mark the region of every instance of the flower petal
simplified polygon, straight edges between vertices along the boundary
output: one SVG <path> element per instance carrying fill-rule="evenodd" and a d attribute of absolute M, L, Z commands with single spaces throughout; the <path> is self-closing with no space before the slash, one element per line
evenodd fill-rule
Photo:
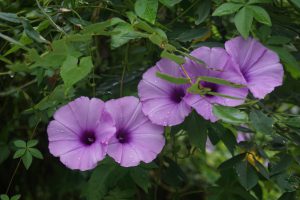
<path fill-rule="evenodd" d="M 237 37 L 230 40 L 225 43 L 226 50 L 232 58 L 234 62 L 238 64 L 241 71 L 244 77 L 247 82 L 247 86 L 255 97 L 262 99 L 269 93 L 273 91 L 275 87 L 282 85 L 283 75 L 284 71 L 282 66 L 279 61 L 277 54 L 263 46 L 263 45 L 253 38 L 249 38 L 245 40 L 241 37 Z"/>
<path fill-rule="evenodd" d="M 152 122 L 159 125 L 170 126 L 176 125 L 182 123 L 187 115 L 191 112 L 191 108 L 183 101 L 181 99 L 185 96 L 188 85 L 177 85 L 166 81 L 161 79 L 156 76 L 156 72 L 160 72 L 176 77 L 184 77 L 182 72 L 180 66 L 172 61 L 165 59 L 161 59 L 155 66 L 149 69 L 145 72 L 143 76 L 143 80 L 139 82 L 138 89 L 138 93 L 142 103 L 142 107 L 143 113 L 149 117 Z"/>
<path fill-rule="evenodd" d="M 197 113 L 201 115 L 204 119 L 209 120 L 212 122 L 214 122 L 218 120 L 214 115 L 212 111 L 213 106 L 211 102 L 206 98 L 199 95 L 191 95 L 193 94 L 186 96 L 184 100 L 192 107 L 197 111 Z"/>

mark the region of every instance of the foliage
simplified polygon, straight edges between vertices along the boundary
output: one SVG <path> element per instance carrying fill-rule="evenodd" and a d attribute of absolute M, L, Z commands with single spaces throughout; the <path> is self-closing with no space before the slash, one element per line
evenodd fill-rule
<path fill-rule="evenodd" d="M 300 198 L 299 190 L 300 180 L 300 91 L 299 87 L 300 69 L 300 5 L 298 0 L 126 0 L 97 1 L 93 0 L 51 0 L 21 1 L 0 0 L 0 112 L 1 116 L 0 129 L 0 200 L 35 199 L 159 199 L 260 200 L 265 199 L 291 200 Z M 167 58 L 179 64 L 185 63 L 184 57 L 188 57 L 194 61 L 203 64 L 202 60 L 189 56 L 189 52 L 199 46 L 222 47 L 225 41 L 238 35 L 255 37 L 267 47 L 278 54 L 285 69 L 284 84 L 264 99 L 259 101 L 250 96 L 243 105 L 234 108 L 214 105 L 214 113 L 220 120 L 215 123 L 210 123 L 193 112 L 181 125 L 165 128 L 166 146 L 155 161 L 132 168 L 122 168 L 110 159 L 103 160 L 93 171 L 84 172 L 72 171 L 66 168 L 49 153 L 46 127 L 56 109 L 78 96 L 94 96 L 106 100 L 128 95 L 137 95 L 137 85 L 144 71 L 161 58 Z M 197 86 L 201 80 L 219 84 L 243 87 L 221 79 L 203 77 L 188 89 L 193 93 L 203 95 Z M 169 76 L 161 73 L 157 77 L 177 84 L 188 83 L 188 79 Z M 237 142 L 238 134 L 251 135 L 249 140 Z M 207 146 L 208 139 L 214 147 L 213 152 L 209 152 Z M 218 95 L 206 90 L 204 94 Z"/>

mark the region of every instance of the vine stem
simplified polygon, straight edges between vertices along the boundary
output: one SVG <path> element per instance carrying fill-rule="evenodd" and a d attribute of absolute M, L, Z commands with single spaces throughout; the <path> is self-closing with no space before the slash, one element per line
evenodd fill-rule
<path fill-rule="evenodd" d="M 180 66 L 183 71 L 185 75 L 189 80 L 190 84 L 193 84 L 192 80 L 188 74 L 186 70 L 182 64 L 180 64 Z"/>
<path fill-rule="evenodd" d="M 22 159 L 20 158 L 16 167 L 11 177 L 8 185 L 6 190 L 6 194 L 7 196 L 9 191 L 15 176 L 20 166 L 21 161 Z M 35 136 L 36 130 L 38 126 L 41 121 L 41 119 L 39 119 L 39 120 L 36 124 L 31 135 L 30 134 L 29 140 L 30 140 Z"/>
<path fill-rule="evenodd" d="M 67 33 L 53 21 L 51 17 L 47 14 L 41 5 L 40 6 L 39 0 L 35 0 L 38 7 L 41 11 L 46 17 L 50 22 L 54 28 L 58 29 L 57 30 L 65 35 L 67 35 Z"/>
<path fill-rule="evenodd" d="M 8 195 L 8 193 L 14 178 L 19 168 L 21 162 L 21 158 L 20 158 L 16 167 L 9 182 L 8 186 L 6 190 L 6 194 Z"/>
<path fill-rule="evenodd" d="M 120 83 L 120 97 L 124 96 L 123 95 L 124 79 L 127 67 L 128 67 L 128 57 L 129 43 L 127 43 L 125 51 L 124 60 L 122 73 Z"/>

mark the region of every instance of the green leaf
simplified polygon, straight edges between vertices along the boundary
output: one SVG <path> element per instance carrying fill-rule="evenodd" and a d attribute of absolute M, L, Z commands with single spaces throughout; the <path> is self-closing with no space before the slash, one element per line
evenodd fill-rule
<path fill-rule="evenodd" d="M 257 170 L 261 175 L 267 179 L 269 179 L 269 175 L 270 177 L 269 173 L 265 167 L 266 166 L 264 166 L 258 161 L 254 158 L 253 161 L 254 159 L 254 163 Z"/>
<path fill-rule="evenodd" d="M 185 119 L 185 122 L 184 122 L 186 126 L 185 128 L 189 137 L 189 140 L 192 145 L 199 148 L 203 152 L 207 151 L 206 150 L 207 133 L 208 127 L 208 122 L 201 117 L 194 111 Z"/>
<path fill-rule="evenodd" d="M 148 189 L 151 185 L 149 174 L 149 171 L 140 167 L 134 167 L 130 172 L 130 174 L 134 182 L 140 187 L 147 193 L 148 193 Z"/>
<path fill-rule="evenodd" d="M 95 23 L 89 25 L 85 27 L 84 28 L 80 33 L 84 34 L 95 35 L 111 35 L 114 33 L 110 31 L 107 31 L 106 29 L 115 25 L 119 23 L 123 22 L 125 21 L 119 18 L 114 17 L 114 18 L 109 19 L 103 22 Z"/>
<path fill-rule="evenodd" d="M 268 46 L 269 48 L 277 53 L 282 61 L 286 64 L 284 65 L 286 69 L 291 75 L 294 79 L 300 78 L 300 65 L 299 63 L 291 53 L 284 48 L 280 47 L 270 46 Z"/>
<path fill-rule="evenodd" d="M 235 15 L 234 20 L 234 22 L 237 29 L 241 34 L 244 38 L 248 38 L 251 27 L 253 20 L 253 16 L 252 12 L 249 8 L 245 7 L 244 7 Z"/>
<path fill-rule="evenodd" d="M 164 162 L 166 163 L 163 170 L 162 171 L 161 177 L 164 182 L 172 186 L 181 186 L 187 179 L 187 177 L 184 172 L 176 162 L 175 162 L 171 159 L 167 157 L 164 157 Z"/>
<path fill-rule="evenodd" d="M 107 194 L 104 198 L 104 200 L 130 200 L 134 199 L 134 198 L 136 194 L 135 188 L 125 188 L 119 189 L 121 188 L 117 187 L 109 191 L 108 196 Z"/>
<path fill-rule="evenodd" d="M 244 161 L 237 163 L 235 166 L 236 171 L 238 178 L 239 181 L 242 186 L 247 190 L 249 190 L 255 186 L 258 182 L 258 177 L 252 165 L 246 161 Z"/>
<path fill-rule="evenodd" d="M 159 2 L 168 7 L 172 7 L 177 4 L 181 2 L 183 0 L 159 0 Z"/>
<path fill-rule="evenodd" d="M 15 23 L 19 23 L 21 22 L 18 16 L 14 13 L 0 12 L 0 19 L 10 22 Z"/>
<path fill-rule="evenodd" d="M 209 126 L 209 138 L 210 138 L 212 143 L 215 144 L 219 140 L 221 140 L 232 155 L 234 155 L 234 151 L 236 147 L 237 143 L 236 139 L 231 130 L 230 130 L 226 128 L 221 124 L 220 123 L 216 123 Z M 211 138 L 213 134 L 216 139 Z"/>
<path fill-rule="evenodd" d="M 257 132 L 259 132 L 265 134 L 271 134 L 273 131 L 273 126 L 274 122 L 272 118 L 270 117 L 269 117 L 262 112 L 258 110 L 252 110 L 249 115 L 251 124 Z"/>
<path fill-rule="evenodd" d="M 26 150 L 25 148 L 21 149 L 20 149 L 15 152 L 13 156 L 14 159 L 19 158 L 23 156 L 25 154 Z"/>
<path fill-rule="evenodd" d="M 81 58 L 79 64 L 78 63 L 78 58 L 72 56 L 68 56 L 64 62 L 61 68 L 60 74 L 67 88 L 69 88 L 79 81 L 86 77 L 89 74 L 93 67 L 93 62 L 92 64 L 91 56 Z"/>
<path fill-rule="evenodd" d="M 286 193 L 282 194 L 278 200 L 296 200 L 296 192 L 284 192 Z M 299 6 L 300 8 L 300 3 Z"/>
<path fill-rule="evenodd" d="M 28 151 L 26 151 L 24 155 L 22 157 L 22 161 L 26 169 L 28 170 L 32 163 L 32 156 L 30 152 Z"/>
<path fill-rule="evenodd" d="M 35 30 L 31 25 L 28 20 L 24 19 L 22 19 L 22 24 L 24 28 L 24 30 L 27 36 L 34 41 L 38 42 L 39 43 L 44 43 L 49 44 L 50 42 L 48 41 Z"/>
<path fill-rule="evenodd" d="M 221 16 L 231 14 L 237 12 L 243 5 L 244 4 L 229 3 L 225 3 L 223 4 L 216 9 L 212 14 L 212 16 Z"/>
<path fill-rule="evenodd" d="M 220 164 L 221 165 L 217 168 L 220 170 L 226 170 L 232 168 L 238 163 L 240 162 L 245 158 L 246 154 L 247 153 L 241 153 L 243 154 L 236 155 Z"/>
<path fill-rule="evenodd" d="M 42 154 L 38 149 L 34 148 L 28 148 L 28 150 L 31 154 L 33 156 L 36 158 L 41 159 L 43 159 L 43 155 Z"/>
<path fill-rule="evenodd" d="M 99 200 L 103 199 L 108 190 L 109 185 L 108 184 L 109 180 L 113 177 L 113 178 L 118 180 L 119 176 L 116 176 L 115 171 L 116 173 L 117 166 L 113 164 L 105 162 L 105 159 L 104 161 L 94 169 L 89 180 L 88 181 L 86 186 L 84 189 L 83 195 L 89 200 Z"/>
<path fill-rule="evenodd" d="M 26 142 L 22 140 L 15 140 L 14 143 L 15 146 L 21 148 L 26 148 Z"/>
<path fill-rule="evenodd" d="M 143 19 L 153 24 L 155 23 L 156 16 L 158 7 L 158 0 L 137 0 L 135 3 L 134 7 L 135 11 L 136 14 Z"/>
<path fill-rule="evenodd" d="M 133 39 L 136 39 L 141 37 L 141 35 L 137 32 L 134 30 L 133 26 L 127 23 L 120 23 L 112 30 L 119 33 L 117 34 L 112 35 L 111 40 L 111 46 L 113 49 L 121 46 L 125 44 L 129 41 Z"/>
<path fill-rule="evenodd" d="M 195 24 L 198 25 L 205 21 L 205 19 L 209 16 L 211 9 L 211 4 L 212 4 L 211 0 L 203 0 L 199 2 L 195 12 L 196 17 L 195 18 Z"/>
<path fill-rule="evenodd" d="M 170 53 L 166 51 L 164 51 L 161 53 L 161 57 L 164 58 L 166 58 L 171 60 L 175 62 L 180 65 L 180 64 L 184 64 L 185 63 L 185 59 L 180 56 Z"/>
<path fill-rule="evenodd" d="M 20 42 L 8 36 L 3 34 L 0 32 L 0 38 L 1 38 L 8 41 L 9 42 L 20 47 L 21 48 L 27 51 L 29 51 L 31 50 Z"/>
<path fill-rule="evenodd" d="M 1 200 L 10 200 L 10 198 L 5 194 L 1 194 L 0 197 Z"/>
<path fill-rule="evenodd" d="M 165 38 L 160 35 L 156 33 L 152 33 L 152 34 L 148 36 L 150 37 L 148 37 L 150 41 L 160 47 L 162 47 L 166 42 L 167 44 L 167 42 L 166 38 Z"/>
<path fill-rule="evenodd" d="M 235 88 L 243 88 L 247 86 L 244 85 L 235 83 L 228 81 L 224 79 L 214 77 L 204 76 L 199 76 L 198 79 L 199 77 L 201 81 L 210 82 L 208 83 L 213 83 L 221 85 L 225 85 Z"/>
<path fill-rule="evenodd" d="M 233 124 L 237 124 L 246 123 L 248 122 L 248 117 L 247 113 L 246 113 L 235 108 L 218 105 L 214 105 L 213 110 L 214 115 L 225 122 Z"/>
<path fill-rule="evenodd" d="M 289 0 L 293 5 L 300 9 L 300 1 L 298 0 Z"/>
<path fill-rule="evenodd" d="M 265 3 L 272 3 L 272 0 L 250 0 L 246 3 L 248 4 L 252 4 Z"/>
<path fill-rule="evenodd" d="M 0 142 L 0 153 L 1 151 L 0 156 L 0 165 L 9 157 L 10 151 L 8 145 L 4 143 Z"/>
<path fill-rule="evenodd" d="M 42 111 L 55 106 L 60 103 L 64 102 L 67 95 L 65 97 L 65 90 L 64 85 L 58 85 L 49 95 L 45 97 L 39 102 L 34 106 L 34 109 L 40 110 Z M 71 93 L 72 91 L 68 92 Z M 70 96 L 72 96 L 71 94 Z M 28 111 L 30 111 L 29 109 Z"/>
<path fill-rule="evenodd" d="M 283 153 L 279 154 L 279 156 L 280 159 L 276 164 L 271 167 L 270 174 L 273 175 L 277 174 L 284 171 L 285 170 L 291 165 L 293 161 L 293 157 L 288 154 Z"/>
<path fill-rule="evenodd" d="M 38 144 L 38 140 L 29 140 L 27 143 L 27 147 L 33 147 L 37 145 Z"/>
<path fill-rule="evenodd" d="M 180 77 L 177 77 L 171 76 L 167 74 L 162 73 L 157 71 L 156 74 L 156 76 L 171 83 L 178 84 L 185 84 L 189 83 L 189 79 Z"/>
<path fill-rule="evenodd" d="M 259 6 L 247 6 L 247 8 L 251 9 L 254 17 L 257 21 L 263 24 L 265 24 L 269 26 L 273 25 L 272 24 L 270 17 L 266 10 Z"/>
<path fill-rule="evenodd" d="M 20 194 L 15 194 L 17 195 L 12 196 L 10 200 L 18 200 L 22 197 L 21 196 Z"/>
<path fill-rule="evenodd" d="M 282 36 L 273 36 L 267 40 L 266 43 L 269 45 L 281 45 L 289 43 L 291 40 L 290 38 Z"/>
<path fill-rule="evenodd" d="M 209 32 L 210 31 L 206 28 L 200 27 L 202 28 L 192 29 L 185 31 L 179 35 L 176 39 L 182 42 L 186 42 L 191 41 L 194 39 L 197 39 L 207 35 Z"/>
<path fill-rule="evenodd" d="M 288 125 L 296 128 L 300 128 L 300 117 L 293 117 L 289 118 L 285 121 L 284 122 Z"/>

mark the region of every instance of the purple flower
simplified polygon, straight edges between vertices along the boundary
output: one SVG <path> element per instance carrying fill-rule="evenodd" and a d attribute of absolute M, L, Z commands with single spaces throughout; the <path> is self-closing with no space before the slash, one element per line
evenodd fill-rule
<path fill-rule="evenodd" d="M 165 143 L 165 140 L 163 134 L 164 128 L 161 126 L 153 124 L 142 112 L 142 106 L 138 98 L 134 97 L 124 97 L 119 99 L 113 100 L 106 102 L 106 109 L 111 115 L 115 122 L 116 128 L 116 132 L 114 136 L 110 139 L 108 148 L 107 153 L 117 162 L 122 166 L 127 167 L 136 166 L 142 161 L 148 163 L 155 159 L 158 153 L 160 153 Z"/>
<path fill-rule="evenodd" d="M 97 162 L 103 159 L 106 153 L 108 140 L 112 137 L 116 129 L 112 118 L 104 109 L 105 105 L 103 101 L 95 98 L 90 99 L 86 97 L 80 97 L 57 110 L 54 115 L 54 120 L 49 123 L 47 130 L 49 142 L 49 151 L 55 156 L 60 157 L 61 162 L 68 167 L 72 169 L 87 170 L 94 168 L 97 164 Z"/>
<path fill-rule="evenodd" d="M 174 84 L 159 78 L 156 76 L 156 72 L 164 73 L 172 76 L 179 77 L 184 77 L 180 69 L 180 66 L 174 62 L 167 59 L 161 59 L 155 66 L 149 69 L 144 73 L 143 78 L 140 82 L 138 86 L 138 93 L 142 103 L 142 109 L 145 115 L 149 117 L 152 122 L 159 125 L 168 126 L 176 125 L 182 123 L 187 115 L 191 112 L 191 107 L 183 100 L 187 94 L 186 91 L 188 85 L 180 85 Z"/>
<path fill-rule="evenodd" d="M 238 132 L 237 137 L 238 138 L 236 138 L 238 143 L 245 141 L 247 141 L 251 139 L 251 135 L 248 133 L 244 133 Z"/>
<path fill-rule="evenodd" d="M 192 60 L 188 59 L 184 66 L 187 72 L 194 82 L 199 76 L 206 76 L 224 79 L 238 84 L 245 84 L 244 80 L 239 71 L 237 66 L 234 65 L 229 56 L 223 48 L 216 48 L 200 47 L 192 52 L 191 55 L 205 62 L 207 66 L 202 65 Z M 216 84 L 202 81 L 200 83 L 201 87 L 209 88 L 213 92 L 219 93 L 233 97 L 239 98 L 241 99 L 235 99 L 224 97 L 219 96 L 207 95 L 189 94 L 184 100 L 191 106 L 201 115 L 206 119 L 213 122 L 217 121 L 217 119 L 212 112 L 213 104 L 219 104 L 227 106 L 236 106 L 242 104 L 248 93 L 247 88 L 234 88 L 229 86 Z"/>
<path fill-rule="evenodd" d="M 255 97 L 262 99 L 276 87 L 282 85 L 283 75 L 284 71 L 282 66 L 279 61 L 277 54 L 263 46 L 263 45 L 253 38 L 249 38 L 245 40 L 241 37 L 236 37 L 226 42 L 225 45 L 226 50 L 233 60 L 237 63 L 244 78 L 247 83 L 247 86 Z"/>

